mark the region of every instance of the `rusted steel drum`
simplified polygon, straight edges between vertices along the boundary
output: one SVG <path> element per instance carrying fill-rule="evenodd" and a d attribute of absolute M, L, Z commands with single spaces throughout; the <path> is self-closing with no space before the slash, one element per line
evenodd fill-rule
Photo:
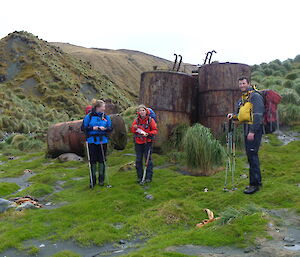
<path fill-rule="evenodd" d="M 105 113 L 109 115 L 111 114 L 115 114 L 120 113 L 120 108 L 118 104 L 112 100 L 110 99 L 105 99 L 104 102 L 105 100 L 106 109 Z"/>
<path fill-rule="evenodd" d="M 190 124 L 195 118 L 195 112 L 197 92 L 197 79 L 185 73 L 166 71 L 151 71 L 142 73 L 141 77 L 140 94 L 139 102 L 146 105 L 147 107 L 151 107 L 157 114 L 159 132 L 156 141 L 155 146 L 160 147 L 168 138 L 172 129 L 177 125 L 181 123 L 186 123 Z"/>
<path fill-rule="evenodd" d="M 224 123 L 226 120 L 226 114 L 234 112 L 237 102 L 241 95 L 238 85 L 238 79 L 244 76 L 250 79 L 251 73 L 251 69 L 248 65 L 236 63 L 214 63 L 206 65 L 199 68 L 198 76 L 199 86 L 198 106 L 199 122 L 205 126 L 210 128 L 215 135 L 219 135 L 223 132 Z"/>
<path fill-rule="evenodd" d="M 81 156 L 85 156 L 85 136 L 81 129 L 82 120 L 76 120 L 78 121 L 73 121 L 54 124 L 48 130 L 47 136 L 48 152 L 48 156 L 53 158 L 57 157 L 61 154 L 66 153 L 75 153 Z M 126 147 L 127 141 L 127 132 L 124 120 L 120 115 L 116 114 L 112 114 L 110 117 L 112 121 L 113 131 L 110 135 L 111 143 L 114 149 L 122 150 Z"/>

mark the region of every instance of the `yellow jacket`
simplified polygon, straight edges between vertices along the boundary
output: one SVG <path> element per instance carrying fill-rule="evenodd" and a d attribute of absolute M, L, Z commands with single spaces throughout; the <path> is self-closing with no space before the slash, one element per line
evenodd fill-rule
<path fill-rule="evenodd" d="M 242 123 L 253 124 L 253 105 L 250 101 L 250 94 L 254 91 L 250 90 L 252 91 L 247 91 L 246 93 L 242 94 L 242 98 L 239 104 L 239 111 L 237 117 L 238 121 Z"/>

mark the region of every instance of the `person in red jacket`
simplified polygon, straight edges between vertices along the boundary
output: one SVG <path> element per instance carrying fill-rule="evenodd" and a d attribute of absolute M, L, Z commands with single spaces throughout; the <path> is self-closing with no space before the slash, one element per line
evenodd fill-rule
<path fill-rule="evenodd" d="M 154 137 L 157 133 L 157 127 L 156 123 L 154 119 L 150 117 L 150 112 L 145 105 L 140 105 L 137 110 L 138 116 L 132 124 L 131 130 L 134 135 L 136 159 L 137 183 L 145 182 L 148 183 L 152 181 L 153 171 L 153 164 L 151 155 L 152 153 L 152 142 Z M 147 165 L 145 181 L 142 181 L 143 177 L 143 158 L 144 156 L 146 161 L 148 156 L 148 165 Z"/>

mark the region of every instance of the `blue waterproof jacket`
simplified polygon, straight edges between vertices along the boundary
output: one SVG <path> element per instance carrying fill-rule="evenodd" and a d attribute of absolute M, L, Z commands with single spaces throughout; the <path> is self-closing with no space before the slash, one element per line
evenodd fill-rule
<path fill-rule="evenodd" d="M 86 141 L 89 143 L 99 144 L 103 144 L 108 143 L 109 139 L 108 137 L 108 133 L 112 131 L 112 125 L 111 120 L 109 116 L 104 114 L 105 113 L 90 112 L 92 113 L 87 114 L 84 119 L 83 122 L 83 128 L 86 134 Z M 106 129 L 105 131 L 97 130 L 93 130 L 94 125 L 95 126 L 101 127 L 105 127 Z"/>

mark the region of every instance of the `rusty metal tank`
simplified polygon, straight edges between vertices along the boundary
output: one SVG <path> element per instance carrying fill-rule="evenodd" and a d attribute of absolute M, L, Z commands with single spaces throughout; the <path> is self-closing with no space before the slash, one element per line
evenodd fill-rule
<path fill-rule="evenodd" d="M 197 98 L 197 79 L 185 73 L 168 71 L 150 71 L 142 73 L 141 77 L 140 94 L 139 103 L 147 105 L 145 106 L 150 107 L 156 112 L 158 119 L 158 126 L 159 132 L 156 141 L 155 146 L 160 147 L 164 141 L 166 141 L 172 129 L 177 125 L 181 123 L 186 123 L 190 124 L 195 118 L 196 96 Z"/>
<path fill-rule="evenodd" d="M 48 129 L 47 138 L 48 151 L 48 156 L 53 158 L 57 157 L 61 154 L 66 153 L 75 153 L 81 156 L 85 156 L 85 136 L 81 129 L 82 119 L 74 121 L 59 123 L 53 125 Z M 122 117 L 118 114 L 111 114 L 110 117 L 112 121 L 113 131 L 110 135 L 111 142 L 113 147 L 118 150 L 122 150 L 126 147 L 127 141 L 127 132 L 125 123 Z"/>
<path fill-rule="evenodd" d="M 198 97 L 198 115 L 199 122 L 205 126 L 210 128 L 215 135 L 220 135 L 223 130 L 223 126 L 226 121 L 226 114 L 229 113 L 234 112 L 237 102 L 241 95 L 238 85 L 238 79 L 244 76 L 250 79 L 251 73 L 251 69 L 248 65 L 236 63 L 211 63 L 203 66 L 199 68 L 198 75 L 199 86 L 198 89 L 199 94 Z"/>

